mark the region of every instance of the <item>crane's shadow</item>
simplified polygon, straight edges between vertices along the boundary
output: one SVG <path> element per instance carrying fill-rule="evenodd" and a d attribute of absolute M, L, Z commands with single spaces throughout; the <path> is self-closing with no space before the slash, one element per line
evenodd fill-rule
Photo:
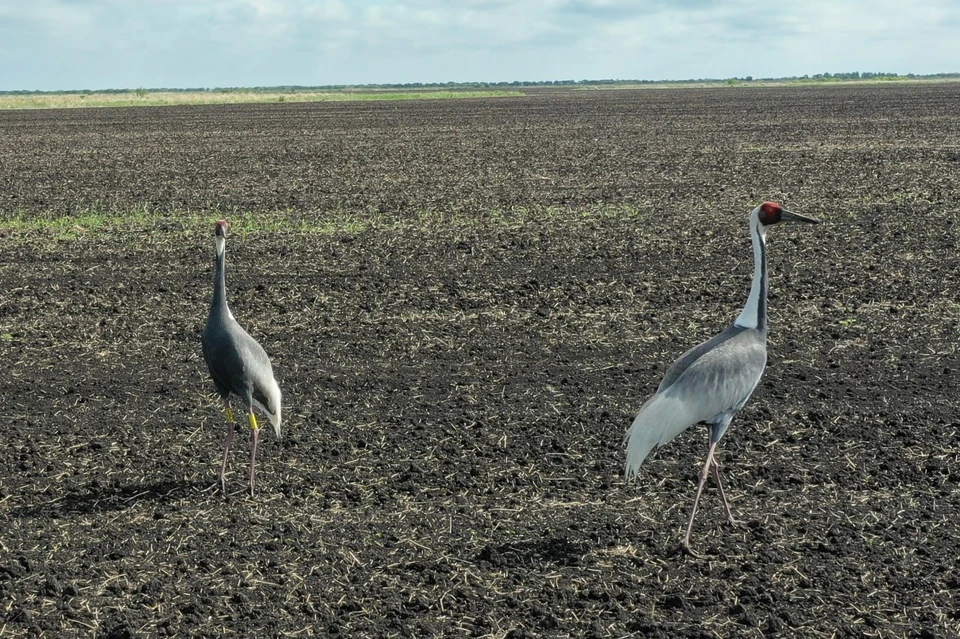
<path fill-rule="evenodd" d="M 151 483 L 133 483 L 121 486 L 108 486 L 94 485 L 71 490 L 59 498 L 40 504 L 20 506 L 11 510 L 12 516 L 54 519 L 71 515 L 85 515 L 109 512 L 118 512 L 139 504 L 151 502 L 164 502 L 173 501 L 210 488 L 210 482 L 184 481 L 160 481 Z"/>

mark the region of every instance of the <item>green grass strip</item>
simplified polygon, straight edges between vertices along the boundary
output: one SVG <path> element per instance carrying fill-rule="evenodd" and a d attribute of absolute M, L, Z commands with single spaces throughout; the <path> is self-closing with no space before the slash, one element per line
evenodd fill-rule
<path fill-rule="evenodd" d="M 349 91 L 311 92 L 210 91 L 184 92 L 154 92 L 141 89 L 134 91 L 111 93 L 71 93 L 11 94 L 0 95 L 0 110 L 70 108 L 199 105 L 301 102 L 332 102 L 490 98 L 514 97 L 524 95 L 519 91 L 482 90 L 384 91 L 353 92 Z"/>

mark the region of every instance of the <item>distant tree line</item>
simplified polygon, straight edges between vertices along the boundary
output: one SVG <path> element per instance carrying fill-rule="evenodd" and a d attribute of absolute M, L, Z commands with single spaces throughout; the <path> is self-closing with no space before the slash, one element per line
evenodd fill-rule
<path fill-rule="evenodd" d="M 602 86 L 721 83 L 732 84 L 741 82 L 846 81 L 894 79 L 960 79 L 960 73 L 912 74 L 901 75 L 890 72 L 854 72 L 844 73 L 829 73 L 771 78 L 756 78 L 749 76 L 738 78 L 707 78 L 676 80 L 629 80 L 621 79 L 514 81 L 486 82 L 392 83 L 347 85 L 342 84 L 307 86 L 299 85 L 259 86 L 255 87 L 218 87 L 168 88 L 164 87 L 128 89 L 68 90 L 43 91 L 39 90 L 0 90 L 0 95 L 79 94 L 114 94 L 135 93 L 142 96 L 150 92 L 190 93 L 211 92 L 227 93 L 238 92 L 302 93 L 313 92 L 440 89 L 459 90 L 498 88 Z"/>

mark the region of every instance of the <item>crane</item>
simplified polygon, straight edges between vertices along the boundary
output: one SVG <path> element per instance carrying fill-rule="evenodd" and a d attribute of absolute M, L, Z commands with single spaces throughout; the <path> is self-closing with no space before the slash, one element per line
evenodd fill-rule
<path fill-rule="evenodd" d="M 705 462 L 699 475 L 693 507 L 682 543 L 683 550 L 692 555 L 690 540 L 694 518 L 708 475 L 712 476 L 718 488 L 727 520 L 731 524 L 739 523 L 734 517 L 725 494 L 715 453 L 717 445 L 733 419 L 746 403 L 758 384 L 766 364 L 767 310 L 766 299 L 768 286 L 765 235 L 770 226 L 784 222 L 819 223 L 818 220 L 790 212 L 777 203 L 768 201 L 754 208 L 748 218 L 754 256 L 754 273 L 751 287 L 743 310 L 733 323 L 717 336 L 688 350 L 668 368 L 655 394 L 643 404 L 623 439 L 626 449 L 625 475 L 629 479 L 637 475 L 640 467 L 653 447 L 665 444 L 694 424 L 705 423 L 709 428 L 708 450 Z"/>
<path fill-rule="evenodd" d="M 215 239 L 216 255 L 213 297 L 207 322 L 201 336 L 203 354 L 216 389 L 224 404 L 224 412 L 227 422 L 227 432 L 219 477 L 222 491 L 226 496 L 225 475 L 228 454 L 234 435 L 235 418 L 230 403 L 231 396 L 240 399 L 247 411 L 247 419 L 252 432 L 249 475 L 250 493 L 254 495 L 256 458 L 259 435 L 259 428 L 254 407 L 264 413 L 273 425 L 277 438 L 281 436 L 281 391 L 274 377 L 270 360 L 263 348 L 238 323 L 227 305 L 225 283 L 225 252 L 228 223 L 221 219 L 215 225 Z"/>

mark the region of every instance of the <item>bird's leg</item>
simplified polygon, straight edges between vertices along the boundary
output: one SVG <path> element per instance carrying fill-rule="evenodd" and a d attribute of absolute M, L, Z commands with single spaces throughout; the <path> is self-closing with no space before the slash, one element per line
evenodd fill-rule
<path fill-rule="evenodd" d="M 224 446 L 224 453 L 219 476 L 222 491 L 224 496 L 226 495 L 225 482 L 225 472 L 228 456 L 228 452 L 234 436 L 234 427 L 235 421 L 232 409 L 228 404 L 224 408 L 224 412 L 227 422 L 227 433 Z"/>
<path fill-rule="evenodd" d="M 717 485 L 721 498 L 722 498 L 724 510 L 727 517 L 727 522 L 731 525 L 740 525 L 742 522 L 734 517 L 731 510 L 729 502 L 726 498 L 723 485 L 720 474 L 719 465 L 714 459 L 711 469 L 712 476 Z"/>
<path fill-rule="evenodd" d="M 248 413 L 248 420 L 252 433 L 250 468 L 250 486 L 251 496 L 254 496 L 256 455 L 259 436 L 259 426 L 255 415 L 251 406 Z"/>
<path fill-rule="evenodd" d="M 709 447 L 706 461 L 699 476 L 697 488 L 693 507 L 682 543 L 683 550 L 689 554 L 696 556 L 690 546 L 690 539 L 694 520 L 700 498 L 708 476 L 710 473 L 712 465 L 714 462 L 714 454 L 716 447 L 716 442 L 712 442 Z"/>

